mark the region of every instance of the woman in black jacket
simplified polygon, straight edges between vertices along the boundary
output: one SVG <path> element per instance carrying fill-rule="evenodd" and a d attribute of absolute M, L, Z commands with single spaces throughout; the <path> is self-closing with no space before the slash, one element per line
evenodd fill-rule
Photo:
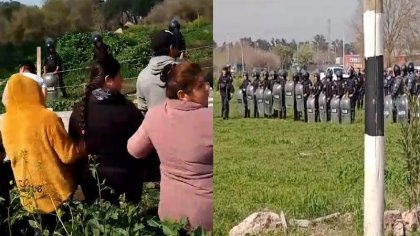
<path fill-rule="evenodd" d="M 127 100 L 121 92 L 123 80 L 120 73 L 120 64 L 115 59 L 111 58 L 105 61 L 97 61 L 91 69 L 90 82 L 86 88 L 85 94 L 81 102 L 75 105 L 69 121 L 69 134 L 76 140 L 81 138 L 85 139 L 87 147 L 88 153 L 95 157 L 97 166 L 96 169 L 101 184 L 105 179 L 105 186 L 110 187 L 114 190 L 114 193 L 108 190 L 101 192 L 101 197 L 105 200 L 117 204 L 119 195 L 125 194 L 128 201 L 136 203 L 141 200 L 142 187 L 146 170 L 149 171 L 152 167 L 148 166 L 146 162 L 138 161 L 129 154 L 126 147 L 127 141 L 136 131 L 142 122 L 144 117 L 132 102 Z M 98 180 L 93 177 L 87 158 L 77 166 L 80 168 L 79 182 L 85 197 L 85 202 L 91 203 L 99 198 L 99 193 Z"/>

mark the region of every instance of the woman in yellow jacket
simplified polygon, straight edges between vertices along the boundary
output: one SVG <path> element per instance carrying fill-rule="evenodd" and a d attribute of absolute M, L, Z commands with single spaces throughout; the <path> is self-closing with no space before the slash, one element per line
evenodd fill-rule
<path fill-rule="evenodd" d="M 71 198 L 76 188 L 72 163 L 84 155 L 85 146 L 83 142 L 75 143 L 71 140 L 64 127 L 62 120 L 56 114 L 45 107 L 41 88 L 34 80 L 26 78 L 23 74 L 14 74 L 9 79 L 7 89 L 8 101 L 1 125 L 3 143 L 7 156 L 10 158 L 16 184 L 19 190 L 21 203 L 27 211 L 40 213 L 45 216 L 55 212 L 65 202 Z"/>

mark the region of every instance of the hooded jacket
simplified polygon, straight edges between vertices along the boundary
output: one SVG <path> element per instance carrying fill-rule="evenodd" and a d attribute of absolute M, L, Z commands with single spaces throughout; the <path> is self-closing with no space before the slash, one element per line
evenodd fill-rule
<path fill-rule="evenodd" d="M 138 77 L 136 85 L 137 91 L 138 104 L 138 108 L 145 114 L 147 110 L 156 105 L 163 103 L 166 99 L 166 92 L 165 83 L 160 80 L 160 74 L 163 68 L 167 65 L 175 62 L 174 58 L 167 56 L 158 56 L 152 58 L 149 62 L 148 66 L 142 70 Z"/>
<path fill-rule="evenodd" d="M 76 187 L 74 181 L 73 168 L 70 164 L 76 161 L 79 157 L 83 156 L 84 148 L 77 145 L 70 139 L 64 127 L 62 120 L 53 112 L 47 109 L 43 104 L 42 94 L 40 86 L 34 80 L 26 78 L 23 74 L 13 74 L 9 80 L 6 90 L 8 94 L 8 102 L 6 106 L 6 112 L 3 117 L 2 124 L 2 135 L 4 147 L 7 155 L 10 159 L 16 184 L 19 190 L 21 202 L 24 208 L 30 212 L 50 213 L 55 211 L 61 205 L 71 197 Z"/>

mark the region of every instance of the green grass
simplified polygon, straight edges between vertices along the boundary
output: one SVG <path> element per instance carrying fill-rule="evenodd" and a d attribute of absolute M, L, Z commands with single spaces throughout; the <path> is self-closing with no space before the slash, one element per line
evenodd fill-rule
<path fill-rule="evenodd" d="M 289 110 L 287 120 L 261 119 L 245 119 L 240 116 L 235 98 L 230 102 L 230 119 L 223 121 L 220 116 L 221 112 L 220 95 L 214 92 L 214 156 L 215 212 L 214 216 L 215 228 L 215 235 L 227 235 L 230 229 L 252 213 L 266 208 L 278 213 L 283 210 L 287 219 L 294 218 L 310 219 L 338 212 L 342 213 L 351 212 L 356 214 L 356 220 L 350 234 L 355 234 L 362 229 L 362 223 L 364 160 L 364 121 L 363 112 L 356 110 L 356 124 L 349 125 L 295 122 Z M 386 142 L 386 209 L 405 208 L 403 157 L 398 145 L 401 127 L 397 124 L 386 124 Z"/>

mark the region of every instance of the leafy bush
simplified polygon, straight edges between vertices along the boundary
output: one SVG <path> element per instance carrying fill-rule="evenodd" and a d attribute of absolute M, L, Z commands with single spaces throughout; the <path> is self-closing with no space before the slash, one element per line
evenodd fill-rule
<path fill-rule="evenodd" d="M 157 216 L 158 194 L 158 190 L 145 186 L 143 193 L 141 204 L 129 204 L 125 201 L 125 197 L 122 195 L 117 206 L 103 200 L 99 195 L 99 199 L 92 204 L 85 204 L 73 199 L 66 203 L 60 208 L 56 210 L 55 216 L 57 220 L 57 224 L 52 233 L 42 225 L 42 217 L 36 213 L 30 213 L 23 208 L 20 203 L 19 193 L 16 187 L 10 191 L 10 205 L 7 210 L 8 214 L 0 225 L 4 229 L 6 225 L 10 234 L 29 235 L 37 234 L 40 235 L 65 235 L 91 235 L 95 236 L 104 235 L 125 235 L 129 236 L 133 235 L 152 236 L 158 235 L 177 236 L 191 235 L 198 236 L 204 236 L 208 234 L 200 227 L 193 229 L 188 226 L 188 222 L 185 218 L 178 222 L 164 221 L 160 221 Z M 96 179 L 97 175 L 96 170 L 97 164 L 93 162 L 94 158 L 90 157 L 90 167 L 92 174 Z M 97 183 L 99 193 L 109 188 L 104 183 Z"/>

